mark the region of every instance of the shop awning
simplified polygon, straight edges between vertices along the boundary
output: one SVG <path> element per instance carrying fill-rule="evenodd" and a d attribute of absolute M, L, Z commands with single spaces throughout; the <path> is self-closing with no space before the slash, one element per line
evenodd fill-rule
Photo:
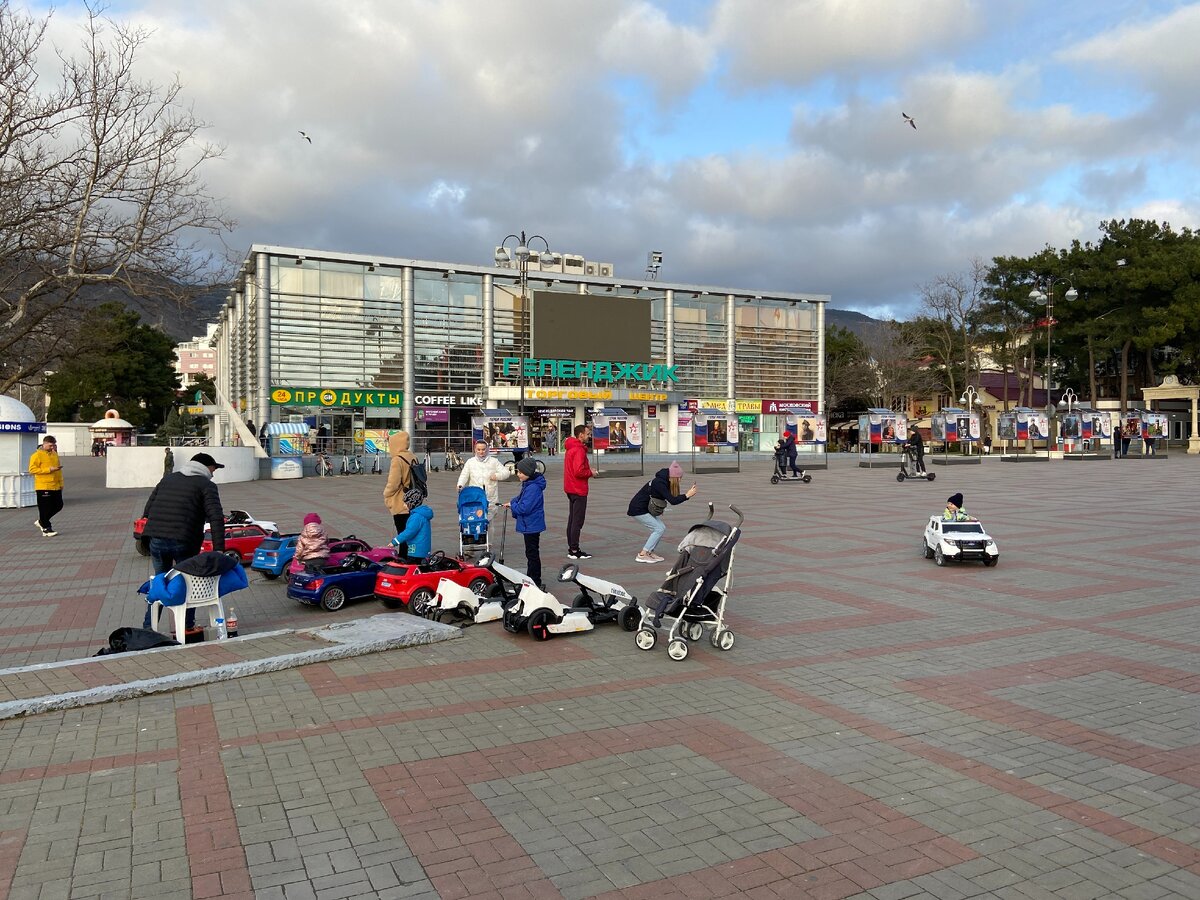
<path fill-rule="evenodd" d="M 307 435 L 309 432 L 309 427 L 304 423 L 269 423 L 267 429 L 268 435 Z"/>

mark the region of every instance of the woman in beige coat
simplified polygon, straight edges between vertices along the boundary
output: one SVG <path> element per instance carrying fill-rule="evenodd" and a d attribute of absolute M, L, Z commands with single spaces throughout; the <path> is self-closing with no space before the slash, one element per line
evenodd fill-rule
<path fill-rule="evenodd" d="M 409 515 L 409 509 L 404 500 L 404 494 L 412 485 L 412 473 L 411 468 L 416 462 L 416 457 L 409 451 L 410 437 L 407 432 L 400 430 L 390 435 L 388 443 L 391 460 L 388 478 L 383 495 L 385 504 L 392 514 L 394 526 L 397 534 L 402 533 L 406 527 Z"/>

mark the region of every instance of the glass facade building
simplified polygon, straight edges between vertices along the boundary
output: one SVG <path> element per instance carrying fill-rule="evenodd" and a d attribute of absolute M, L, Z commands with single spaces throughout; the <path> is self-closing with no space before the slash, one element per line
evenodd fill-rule
<path fill-rule="evenodd" d="M 288 421 L 326 424 L 334 437 L 361 438 L 362 431 L 402 427 L 414 434 L 416 449 L 435 449 L 448 438 L 459 451 L 466 449 L 470 416 L 481 408 L 526 409 L 535 431 L 558 425 L 564 434 L 596 408 L 618 405 L 646 417 L 646 449 L 674 452 L 689 447 L 686 410 L 721 403 L 743 415 L 744 431 L 774 441 L 777 421 L 754 406 L 758 400 L 783 398 L 811 402 L 813 410 L 823 410 L 824 295 L 752 291 L 529 270 L 524 289 L 518 269 L 393 258 L 367 258 L 315 250 L 253 246 L 225 302 L 212 343 L 218 351 L 217 387 L 221 397 L 242 419 L 259 423 Z M 671 367 L 675 379 L 611 381 L 534 365 L 518 376 L 532 354 L 530 296 L 545 290 L 592 296 L 634 298 L 650 305 L 649 358 L 642 363 Z M 745 449 L 759 449 L 752 437 Z"/>

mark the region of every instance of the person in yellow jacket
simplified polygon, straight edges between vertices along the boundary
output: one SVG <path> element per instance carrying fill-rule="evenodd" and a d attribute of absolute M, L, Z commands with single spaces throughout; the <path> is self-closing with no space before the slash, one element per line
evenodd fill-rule
<path fill-rule="evenodd" d="M 30 457 L 28 468 L 29 473 L 33 475 L 39 515 L 35 523 L 44 536 L 56 536 L 51 520 L 63 507 L 62 492 L 63 482 L 62 469 L 57 452 L 56 438 L 47 434 L 43 439 L 41 446 Z"/>

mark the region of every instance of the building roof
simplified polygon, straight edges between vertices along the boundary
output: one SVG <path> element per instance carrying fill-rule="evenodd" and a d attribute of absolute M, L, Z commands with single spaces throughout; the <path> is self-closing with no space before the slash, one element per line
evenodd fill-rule
<path fill-rule="evenodd" d="M 1007 400 L 1011 403 L 1016 403 L 1021 396 L 1021 378 L 1012 372 L 1008 374 L 1006 391 L 1004 372 L 981 372 L 978 377 L 978 383 L 980 388 L 1001 402 Z M 1043 407 L 1047 404 L 1047 391 L 1043 388 L 1034 388 L 1033 397 L 1029 405 L 1034 408 Z"/>

